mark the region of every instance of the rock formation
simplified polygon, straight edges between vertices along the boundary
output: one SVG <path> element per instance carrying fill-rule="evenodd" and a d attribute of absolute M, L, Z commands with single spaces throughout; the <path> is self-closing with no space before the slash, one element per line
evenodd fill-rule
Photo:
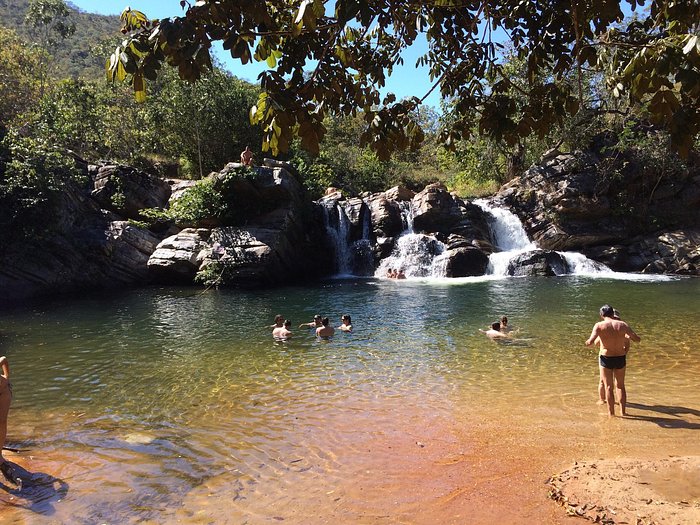
<path fill-rule="evenodd" d="M 598 152 L 557 154 L 547 158 L 501 188 L 496 197 L 521 217 L 528 234 L 544 250 L 579 251 L 617 271 L 698 275 L 700 264 L 697 241 L 700 231 L 700 175 L 689 172 L 673 178 L 661 175 L 653 180 L 630 161 L 615 160 L 620 166 L 614 165 L 616 175 L 610 173 L 611 159 Z"/>

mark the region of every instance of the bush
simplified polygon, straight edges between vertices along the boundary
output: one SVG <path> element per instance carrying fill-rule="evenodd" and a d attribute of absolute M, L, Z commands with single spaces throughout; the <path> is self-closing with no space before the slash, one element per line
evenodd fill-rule
<path fill-rule="evenodd" d="M 54 147 L 44 140 L 21 137 L 15 132 L 9 132 L 0 143 L 0 235 L 6 240 L 36 236 L 50 232 L 52 224 L 56 224 L 55 217 L 60 195 L 71 183 L 84 183 L 86 180 L 82 172 L 75 167 L 75 163 L 65 152 Z"/>

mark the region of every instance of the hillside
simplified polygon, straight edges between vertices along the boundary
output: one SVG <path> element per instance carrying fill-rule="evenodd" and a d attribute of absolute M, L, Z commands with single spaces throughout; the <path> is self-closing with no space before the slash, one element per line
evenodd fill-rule
<path fill-rule="evenodd" d="M 104 65 L 106 58 L 106 44 L 116 44 L 121 36 L 119 32 L 120 23 L 118 16 L 109 16 L 87 13 L 82 11 L 68 2 L 68 6 L 71 10 L 71 18 L 75 25 L 76 29 L 74 34 L 60 43 L 52 53 L 54 57 L 55 65 L 50 74 L 60 78 L 67 77 L 80 77 L 95 78 L 104 74 Z M 0 26 L 12 29 L 28 40 L 32 40 L 31 28 L 24 24 L 24 18 L 29 4 L 28 0 L 0 0 Z"/>

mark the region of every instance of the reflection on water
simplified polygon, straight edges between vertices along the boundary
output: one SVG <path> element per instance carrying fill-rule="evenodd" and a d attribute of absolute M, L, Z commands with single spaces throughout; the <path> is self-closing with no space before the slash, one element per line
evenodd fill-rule
<path fill-rule="evenodd" d="M 484 280 L 451 285 L 413 281 L 337 280 L 315 286 L 250 293 L 185 289 L 148 289 L 107 297 L 89 297 L 0 313 L 0 351 L 11 359 L 15 392 L 8 443 L 30 449 L 33 459 L 22 464 L 37 475 L 33 487 L 14 495 L 17 520 L 41 516 L 61 522 L 72 518 L 79 522 L 197 521 L 204 516 L 217 520 L 209 504 L 233 501 L 235 522 L 268 520 L 285 505 L 295 507 L 299 523 L 311 508 L 335 508 L 341 492 L 348 518 L 364 506 L 380 509 L 400 492 L 399 481 L 409 475 L 414 458 L 403 450 L 420 449 L 429 437 L 445 440 L 445 431 L 471 437 L 455 441 L 465 451 L 481 429 L 512 426 L 500 439 L 515 446 L 558 446 L 570 439 L 568 449 L 591 454 L 593 442 L 614 454 L 664 446 L 666 453 L 699 453 L 695 431 L 700 429 L 700 392 L 698 388 L 700 325 L 687 321 L 700 319 L 700 280 L 637 282 L 567 277 L 547 279 Z M 615 437 L 629 438 L 624 448 L 602 430 L 595 402 L 597 373 L 594 351 L 583 346 L 603 302 L 615 305 L 643 339 L 630 353 L 628 379 L 631 418 Z M 354 333 L 337 333 L 330 342 L 317 340 L 311 330 L 295 329 L 293 339 L 282 344 L 274 342 L 267 327 L 278 312 L 291 319 L 294 327 L 320 313 L 339 326 L 342 313 L 353 316 Z M 517 340 L 498 345 L 477 331 L 506 313 L 517 331 Z M 374 496 L 361 495 L 353 480 L 375 488 Z M 379 472 L 388 485 L 377 486 L 372 472 Z"/>

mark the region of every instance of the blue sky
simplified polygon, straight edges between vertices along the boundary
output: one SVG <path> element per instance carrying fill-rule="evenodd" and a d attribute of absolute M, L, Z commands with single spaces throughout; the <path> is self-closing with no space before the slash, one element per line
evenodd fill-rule
<path fill-rule="evenodd" d="M 416 59 L 427 50 L 427 44 L 413 46 L 415 47 L 404 54 L 404 66 L 395 68 L 382 93 L 392 92 L 400 98 L 411 96 L 417 96 L 421 99 L 430 89 L 431 85 L 429 81 L 428 69 L 424 67 L 418 68 L 414 67 Z M 114 15 L 119 15 L 127 5 L 136 10 L 142 11 L 150 18 L 165 18 L 185 14 L 178 0 L 67 0 L 85 12 Z M 237 61 L 232 60 L 229 54 L 219 47 L 214 51 L 227 69 L 240 78 L 256 83 L 257 75 L 266 68 L 263 64 L 254 63 L 243 66 Z M 426 99 L 426 103 L 438 109 L 440 97 L 438 88 Z M 120 28 L 116 27 L 115 32 Z"/>

